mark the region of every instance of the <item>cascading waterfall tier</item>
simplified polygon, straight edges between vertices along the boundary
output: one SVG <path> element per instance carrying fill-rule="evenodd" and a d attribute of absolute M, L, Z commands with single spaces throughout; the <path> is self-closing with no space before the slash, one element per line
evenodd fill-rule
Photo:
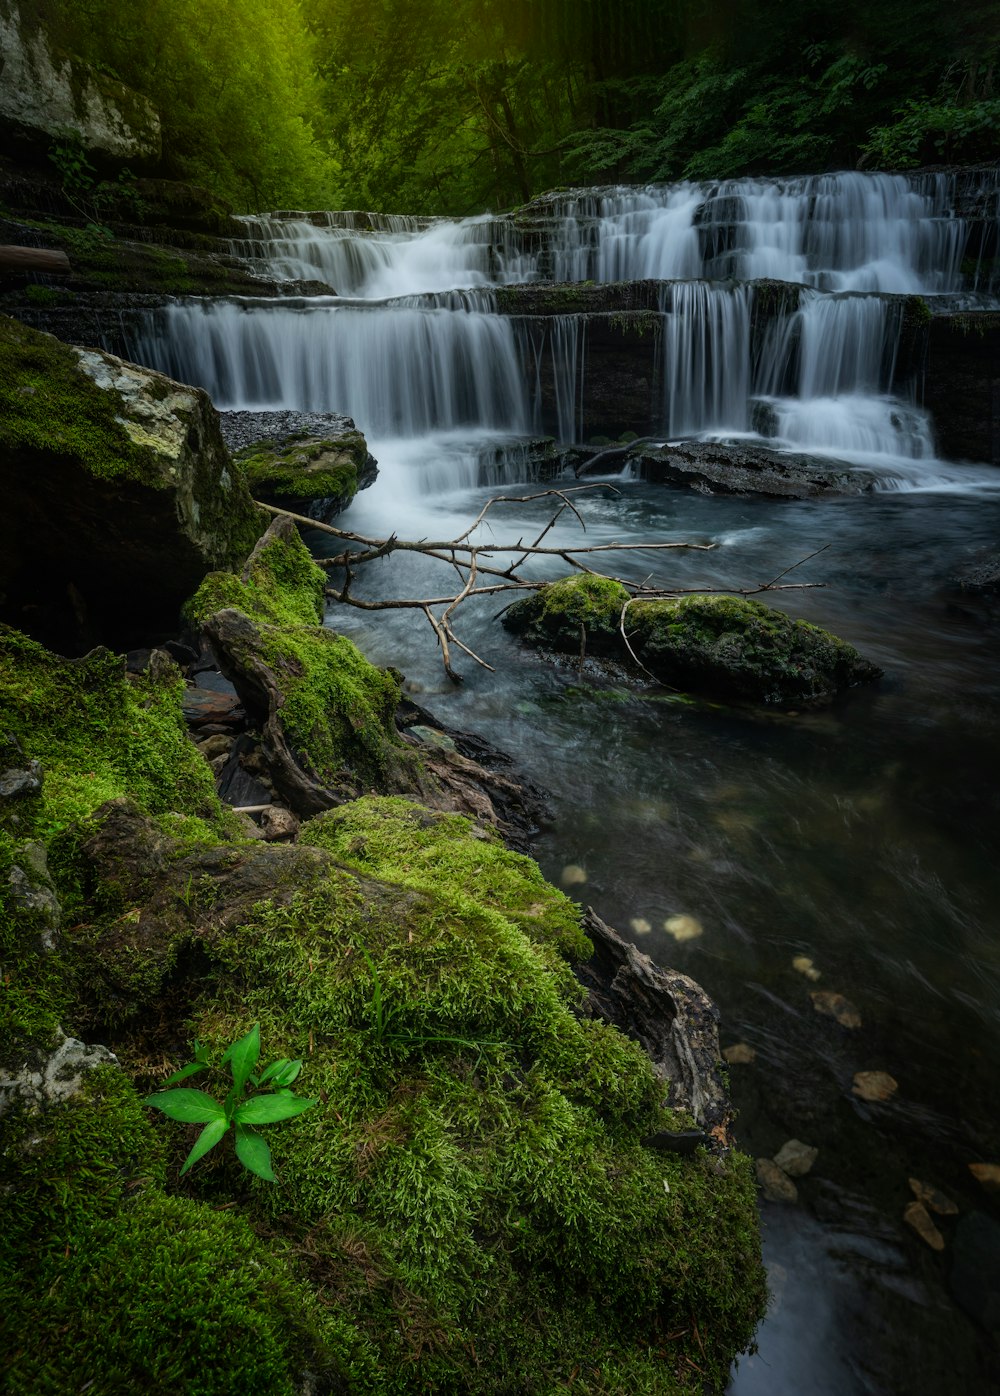
<path fill-rule="evenodd" d="M 610 188 L 544 197 L 512 217 L 481 217 L 456 221 L 354 213 L 274 215 L 244 219 L 248 236 L 231 247 L 270 277 L 323 280 L 342 295 L 375 299 L 465 286 L 506 285 L 543 279 L 557 282 L 695 279 L 715 280 L 772 278 L 830 291 L 936 294 L 963 290 L 961 266 L 969 238 L 969 224 L 956 214 L 956 179 L 951 175 L 846 172 L 783 180 L 749 180 Z"/>
<path fill-rule="evenodd" d="M 752 438 L 771 447 L 883 464 L 933 460 L 931 422 L 912 400 L 913 357 L 899 354 L 910 296 L 945 297 L 959 294 L 970 227 L 956 211 L 956 181 L 946 174 L 866 174 L 850 172 L 786 180 L 744 180 L 596 190 L 546 196 L 509 217 L 455 220 L 349 213 L 269 215 L 243 219 L 247 235 L 232 248 L 271 278 L 320 280 L 340 294 L 274 301 L 178 302 L 158 314 L 132 349 L 139 360 L 205 387 L 221 406 L 347 411 L 375 439 L 413 440 L 431 433 L 553 434 L 568 444 L 593 433 L 589 411 L 620 320 L 622 336 L 649 332 L 643 348 L 617 366 L 621 419 L 599 429 L 679 437 Z M 568 283 L 653 282 L 642 311 L 596 312 L 557 301 L 542 311 L 511 309 L 512 293 L 497 288 L 554 280 Z"/>

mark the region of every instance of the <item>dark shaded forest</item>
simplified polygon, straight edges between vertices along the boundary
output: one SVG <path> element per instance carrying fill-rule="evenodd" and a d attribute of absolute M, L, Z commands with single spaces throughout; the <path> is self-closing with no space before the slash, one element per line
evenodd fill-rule
<path fill-rule="evenodd" d="M 206 184 L 241 208 L 326 206 L 459 215 L 515 205 L 548 188 L 568 184 L 788 173 L 845 167 L 890 168 L 980 160 L 995 155 L 1000 124 L 1000 7 L 988 0 L 956 5 L 946 0 L 849 0 L 835 7 L 817 0 L 443 0 L 150 0 L 141 6 L 105 0 L 39 0 L 24 9 L 48 28 L 57 44 L 147 95 L 162 116 L 167 173 Z"/>

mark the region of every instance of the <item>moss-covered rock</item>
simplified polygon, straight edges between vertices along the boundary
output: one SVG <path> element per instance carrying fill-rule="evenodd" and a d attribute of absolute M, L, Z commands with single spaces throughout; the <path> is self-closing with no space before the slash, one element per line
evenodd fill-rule
<path fill-rule="evenodd" d="M 372 800 L 319 819 L 304 847 L 180 843 L 121 801 L 98 814 L 85 852 L 109 905 L 65 932 L 67 962 L 80 965 L 64 1010 L 69 1023 L 89 1020 L 99 976 L 102 1018 L 125 1071 L 145 1090 L 182 1057 L 186 1034 L 208 1044 L 214 1057 L 257 1021 L 268 1053 L 303 1057 L 302 1089 L 323 1102 L 302 1119 L 269 1131 L 279 1186 L 253 1181 L 222 1146 L 181 1183 L 176 1177 L 193 1132 L 166 1121 L 144 1124 L 128 1086 L 100 1069 L 79 1098 L 30 1128 L 44 1158 L 26 1153 L 27 1120 L 11 1131 L 1 1168 L 43 1220 L 33 1236 L 27 1219 L 3 1238 L 0 1285 L 24 1287 L 7 1308 L 18 1379 L 36 1362 L 61 1374 L 64 1354 L 47 1351 L 46 1335 L 69 1324 L 80 1370 L 100 1374 L 109 1393 L 128 1389 L 119 1369 L 134 1344 L 138 1365 L 175 1390 L 222 1391 L 209 1348 L 226 1314 L 259 1344 L 257 1390 L 289 1391 L 306 1364 L 323 1390 L 369 1393 L 550 1393 L 573 1361 L 580 1393 L 690 1391 L 690 1356 L 710 1391 L 722 1385 L 731 1356 L 750 1341 L 764 1298 L 749 1161 L 663 1154 L 640 1141 L 675 1124 L 647 1056 L 612 1027 L 576 1016 L 582 993 L 563 955 L 582 948 L 571 906 L 527 864 L 463 821 L 434 819 L 397 801 Z M 206 1255 L 211 1242 L 223 1257 L 214 1293 Z M 156 1006 L 183 1004 L 184 1031 Z M 102 1321 L 85 1325 L 73 1307 L 91 1303 Z M 193 1305 L 207 1317 L 188 1331 L 183 1319 Z M 89 1091 L 113 1091 L 97 1115 Z M 163 1248 L 139 1275 L 135 1257 Z M 126 977 L 121 952 L 126 937 L 133 948 Z M 130 1282 L 109 1285 L 115 1265 Z M 183 1330 L 171 1349 L 165 1330 Z"/>
<path fill-rule="evenodd" d="M 214 791 L 210 768 L 187 738 L 181 714 L 182 681 L 178 670 L 163 656 L 142 675 L 126 675 L 122 658 L 100 649 L 77 661 L 61 659 L 20 633 L 0 625 L 0 714 L 10 739 L 25 753 L 17 764 L 35 768 L 37 789 L 0 798 L 0 958 L 4 987 L 0 997 L 0 1058 L 34 1036 L 49 1042 L 65 1005 L 67 984 L 55 937 L 61 922 L 79 914 L 91 890 L 86 858 L 79 853 L 91 813 L 109 800 L 129 794 L 143 812 L 158 816 L 166 827 L 194 839 L 217 840 L 227 825 Z"/>
<path fill-rule="evenodd" d="M 278 790 L 298 813 L 313 814 L 369 789 L 386 791 L 419 787 L 418 762 L 396 732 L 394 716 L 401 692 L 399 675 L 371 665 L 349 639 L 320 626 L 325 581 L 288 518 L 276 518 L 239 577 L 229 573 L 212 573 L 186 607 L 189 619 L 202 627 L 262 736 L 262 748 Z"/>
<path fill-rule="evenodd" d="M 0 1233 L 0 1317 L 3 1387 L 14 1396 L 53 1396 L 85 1386 L 115 1396 L 141 1391 L 219 1396 L 240 1389 L 283 1396 L 301 1392 L 309 1368 L 321 1361 L 332 1378 L 351 1358 L 348 1344 L 331 1351 L 326 1333 L 337 1339 L 337 1323 L 326 1316 L 290 1261 L 288 1244 L 257 1236 L 244 1219 L 190 1198 L 165 1193 L 164 1147 L 130 1083 L 115 1066 L 102 1065 L 87 1073 L 71 1096 L 43 1110 L 18 1106 L 5 1117 L 0 1189 L 9 1201 Z"/>
<path fill-rule="evenodd" d="M 327 522 L 347 508 L 359 489 L 372 482 L 377 472 L 363 435 L 348 418 L 341 429 L 319 435 L 303 430 L 259 441 L 237 452 L 235 457 L 245 472 L 254 497 L 264 502 Z"/>
<path fill-rule="evenodd" d="M 96 350 L 76 349 L 0 316 L 0 457 L 7 489 L 0 524 L 0 592 L 5 593 L 0 617 L 70 653 L 79 653 L 98 641 L 126 648 L 175 630 L 180 606 L 210 568 L 238 566 L 263 530 L 264 520 L 220 438 L 217 415 L 205 393 Z"/>
<path fill-rule="evenodd" d="M 625 615 L 630 651 L 621 637 L 620 622 L 629 594 L 623 586 L 607 579 L 581 575 L 555 582 L 513 605 L 504 616 L 504 625 L 530 644 L 566 654 L 594 653 L 613 656 L 626 663 L 636 657 L 647 672 L 670 687 L 765 703 L 826 701 L 845 688 L 876 680 L 882 673 L 850 644 L 827 631 L 747 598 L 709 594 L 631 603 Z"/>
<path fill-rule="evenodd" d="M 882 671 L 861 656 L 853 646 L 822 628 L 790 617 L 755 600 L 729 596 L 693 596 L 677 599 L 634 603 L 627 616 L 629 640 L 642 663 L 663 682 L 676 687 L 769 703 L 828 700 L 841 690 L 878 679 Z"/>
<path fill-rule="evenodd" d="M 545 586 L 533 594 L 517 602 L 504 613 L 503 625 L 532 646 L 551 649 L 557 652 L 576 654 L 619 655 L 623 648 L 620 632 L 621 613 L 629 598 L 628 590 L 619 583 L 607 578 L 586 574 L 576 574 Z"/>

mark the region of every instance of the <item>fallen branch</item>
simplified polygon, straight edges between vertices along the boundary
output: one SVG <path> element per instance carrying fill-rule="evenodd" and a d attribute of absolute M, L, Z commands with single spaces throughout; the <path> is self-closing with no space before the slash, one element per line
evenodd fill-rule
<path fill-rule="evenodd" d="M 655 553 L 679 550 L 712 552 L 716 544 L 687 542 L 591 543 L 578 545 L 543 546 L 543 541 L 568 510 L 586 533 L 586 522 L 571 495 L 610 487 L 590 484 L 517 496 L 496 495 L 485 503 L 472 523 L 452 540 L 406 540 L 393 534 L 386 538 L 375 538 L 258 502 L 261 511 L 277 516 L 285 515 L 299 525 L 328 534 L 350 546 L 333 557 L 315 559 L 323 569 L 344 568 L 343 586 L 325 588 L 328 599 L 363 611 L 420 610 L 435 634 L 446 675 L 455 683 L 462 681 L 451 660 L 455 648 L 492 673 L 495 669 L 456 635 L 453 621 L 460 607 L 474 598 L 501 594 L 536 592 L 549 582 L 515 575 L 525 562 L 535 558 L 559 558 L 571 571 L 615 581 L 630 593 L 621 613 L 619 626 L 626 649 L 639 668 L 654 677 L 633 652 L 625 627 L 627 609 L 636 600 L 668 599 L 693 594 L 723 594 L 747 597 L 771 590 L 809 589 L 824 583 L 782 583 L 782 578 L 824 549 L 819 549 L 780 572 L 771 582 L 743 588 L 674 588 L 650 584 L 651 573 L 638 583 L 619 575 L 599 571 L 584 561 L 597 555 Z M 358 568 L 369 562 L 398 552 L 415 553 L 454 569 L 459 583 L 457 591 L 428 597 L 369 600 L 354 596 L 352 588 Z M 549 498 L 558 502 L 554 512 L 532 543 L 472 542 L 472 537 L 495 505 L 532 503 Z M 502 558 L 513 554 L 514 560 L 503 567 Z"/>

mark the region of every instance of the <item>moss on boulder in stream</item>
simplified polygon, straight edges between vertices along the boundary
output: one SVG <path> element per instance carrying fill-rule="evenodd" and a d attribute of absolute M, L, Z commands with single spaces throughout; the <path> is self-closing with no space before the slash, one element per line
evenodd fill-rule
<path fill-rule="evenodd" d="M 649 673 L 671 687 L 764 703 L 826 701 L 845 688 L 876 680 L 882 673 L 849 643 L 819 627 L 741 596 L 695 595 L 678 598 L 630 602 L 624 616 L 631 651 Z M 575 575 L 550 584 L 511 607 L 504 616 L 504 625 L 532 645 L 568 654 L 593 653 L 632 660 L 620 633 L 621 617 L 630 594 L 620 583 L 588 575 Z"/>
<path fill-rule="evenodd" d="M 363 434 L 355 429 L 346 429 L 335 436 L 316 436 L 304 431 L 280 440 L 258 442 L 239 451 L 235 457 L 245 472 L 254 498 L 303 514 L 309 505 L 320 500 L 329 502 L 323 517 L 343 511 L 355 496 L 366 472 L 370 470 L 367 444 Z"/>

